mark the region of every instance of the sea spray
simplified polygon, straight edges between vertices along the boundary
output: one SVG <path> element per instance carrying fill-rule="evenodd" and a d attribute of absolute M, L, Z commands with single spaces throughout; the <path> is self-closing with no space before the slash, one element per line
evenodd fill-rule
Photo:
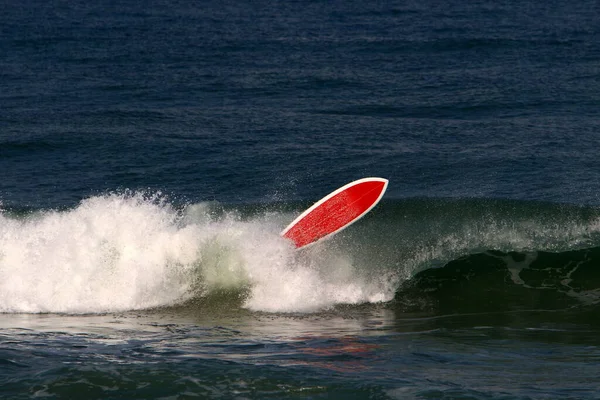
<path fill-rule="evenodd" d="M 333 242 L 328 242 L 300 251 L 296 250 L 291 242 L 279 236 L 283 220 L 281 213 L 268 213 L 245 220 L 234 213 L 209 226 L 215 237 L 203 243 L 200 253 L 200 272 L 206 293 L 220 289 L 238 290 L 248 288 L 244 306 L 255 311 L 280 312 L 313 312 L 340 304 L 351 304 L 386 301 L 393 298 L 395 286 L 394 282 L 365 274 L 354 262 L 351 255 L 336 247 Z M 289 221 L 292 215 L 283 215 Z"/>
<path fill-rule="evenodd" d="M 368 279 L 357 271 L 350 255 L 317 247 L 310 252 L 298 253 L 289 242 L 279 236 L 282 214 L 265 213 L 251 218 L 241 218 L 237 212 L 219 210 L 212 204 L 198 204 L 176 209 L 160 195 L 150 196 L 140 193 L 126 193 L 92 197 L 83 201 L 75 208 L 64 211 L 42 211 L 15 218 L 4 211 L 0 216 L 0 312 L 24 312 L 99 313 L 174 305 L 221 290 L 244 291 L 247 295 L 244 306 L 254 310 L 280 312 L 305 312 L 330 307 L 340 303 L 357 303 L 393 299 L 394 286 Z"/>
<path fill-rule="evenodd" d="M 175 303 L 189 295 L 189 276 L 197 257 L 196 230 L 193 226 L 177 227 L 177 215 L 168 204 L 138 194 L 92 197 L 82 202 L 77 208 L 67 211 L 49 211 L 33 214 L 21 220 L 2 216 L 0 230 L 0 247 L 2 251 L 0 262 L 0 310 L 4 312 L 102 312 L 146 308 Z"/>
<path fill-rule="evenodd" d="M 356 267 L 351 257 L 345 253 L 339 253 L 331 249 L 324 250 L 317 247 L 313 247 L 306 250 L 307 254 L 295 254 L 293 258 L 284 259 L 277 263 L 262 266 L 253 270 L 253 279 L 256 283 L 246 303 L 249 309 L 276 312 L 315 311 L 333 306 L 337 304 L 354 304 L 387 301 L 393 298 L 395 286 L 393 281 L 369 276 Z"/>

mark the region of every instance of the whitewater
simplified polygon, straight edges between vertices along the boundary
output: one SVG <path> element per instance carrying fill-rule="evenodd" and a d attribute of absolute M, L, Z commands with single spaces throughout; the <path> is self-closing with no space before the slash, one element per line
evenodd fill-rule
<path fill-rule="evenodd" d="M 216 212 L 217 206 L 210 203 L 193 204 L 177 209 L 161 196 L 138 193 L 127 193 L 90 197 L 73 209 L 64 211 L 41 211 L 22 216 L 15 216 L 6 211 L 0 214 L 0 312 L 55 313 L 99 313 L 152 308 L 180 304 L 192 299 L 226 291 L 243 294 L 243 306 L 251 310 L 275 312 L 305 312 L 326 308 L 341 303 L 350 304 L 385 301 L 392 299 L 396 282 L 388 277 L 367 277 L 357 271 L 349 255 L 317 248 L 310 252 L 297 252 L 289 241 L 279 236 L 279 230 L 293 214 L 267 213 L 247 220 L 235 212 Z"/>

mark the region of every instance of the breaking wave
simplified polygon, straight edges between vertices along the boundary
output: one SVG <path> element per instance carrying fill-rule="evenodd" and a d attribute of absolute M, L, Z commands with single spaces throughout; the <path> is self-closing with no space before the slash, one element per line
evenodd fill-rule
<path fill-rule="evenodd" d="M 209 203 L 176 206 L 163 196 L 140 193 L 120 193 L 88 198 L 70 210 L 2 210 L 0 214 L 0 313 L 101 313 L 189 304 L 216 296 L 237 299 L 237 305 L 254 311 L 277 312 L 312 312 L 349 304 L 378 303 L 397 304 L 403 311 L 432 310 L 443 313 L 528 308 L 558 308 L 581 304 L 595 304 L 600 298 L 600 279 L 595 271 L 600 270 L 600 212 L 594 208 L 551 204 L 482 200 L 419 199 L 384 201 L 361 221 L 324 243 L 299 252 L 278 233 L 309 204 L 278 204 L 231 206 Z"/>

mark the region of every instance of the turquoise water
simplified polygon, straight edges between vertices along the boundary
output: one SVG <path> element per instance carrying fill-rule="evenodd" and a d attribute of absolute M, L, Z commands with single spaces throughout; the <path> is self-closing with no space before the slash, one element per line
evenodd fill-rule
<path fill-rule="evenodd" d="M 11 399 L 39 397 L 100 399 L 273 398 L 360 398 L 591 399 L 599 397 L 600 208 L 597 160 L 600 44 L 597 4 L 544 2 L 302 2 L 100 3 L 28 1 L 4 4 L 0 30 L 0 397 Z M 383 176 L 391 181 L 383 202 L 361 221 L 327 241 L 299 252 L 278 233 L 314 201 L 352 180 L 367 176 Z"/>

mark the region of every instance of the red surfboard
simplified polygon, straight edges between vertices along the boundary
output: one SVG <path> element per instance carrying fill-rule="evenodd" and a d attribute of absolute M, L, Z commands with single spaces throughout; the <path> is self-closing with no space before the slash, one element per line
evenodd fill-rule
<path fill-rule="evenodd" d="M 357 221 L 373 208 L 381 199 L 388 185 L 388 180 L 381 178 L 363 178 L 350 183 L 338 189 L 317 202 L 303 213 L 281 232 L 281 235 L 293 241 L 298 249 L 333 235 Z"/>

